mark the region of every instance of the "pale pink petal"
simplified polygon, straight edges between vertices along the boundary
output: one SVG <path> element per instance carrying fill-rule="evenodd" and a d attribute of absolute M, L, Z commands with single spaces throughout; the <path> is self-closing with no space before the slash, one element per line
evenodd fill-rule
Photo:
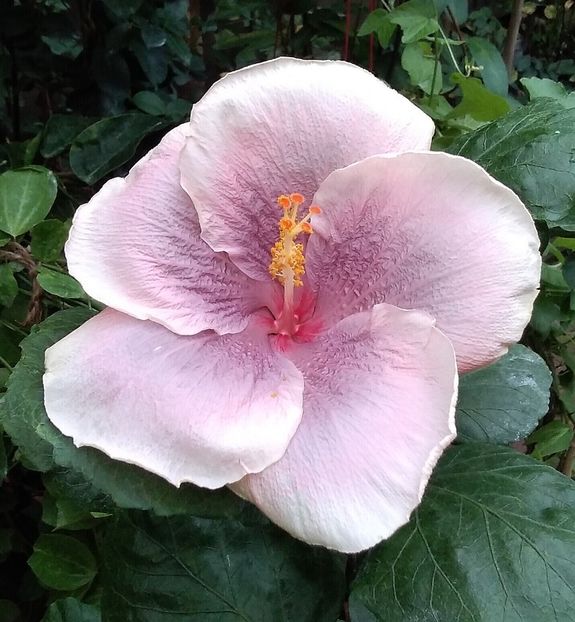
<path fill-rule="evenodd" d="M 292 358 L 305 377 L 304 410 L 302 421 L 283 458 L 257 475 L 251 475 L 232 485 L 233 490 L 254 503 L 272 520 L 299 539 L 345 552 L 356 552 L 375 545 L 405 523 L 421 499 L 432 469 L 444 449 L 455 436 L 454 409 L 457 390 L 457 373 L 454 352 L 448 339 L 434 327 L 431 317 L 416 311 L 406 311 L 384 304 L 344 319 L 314 343 L 298 346 Z"/>
<path fill-rule="evenodd" d="M 181 157 L 182 185 L 193 199 L 199 214 L 203 237 L 215 250 L 228 252 L 233 261 L 252 277 L 263 280 L 268 279 L 269 251 L 277 237 L 277 224 L 281 213 L 275 201 L 280 194 L 301 192 L 309 201 L 325 177 L 334 170 L 374 154 L 429 148 L 434 129 L 432 121 L 408 100 L 363 69 L 342 61 L 307 61 L 290 58 L 280 58 L 230 73 L 215 84 L 192 110 L 190 136 Z"/>
<path fill-rule="evenodd" d="M 239 334 L 219 336 L 211 331 L 192 336 L 178 336 L 155 322 L 137 320 L 113 310 L 106 310 L 47 350 L 44 380 L 46 410 L 51 421 L 65 434 L 72 437 L 76 445 L 98 448 L 113 458 L 138 465 L 177 485 L 188 481 L 211 489 L 239 479 L 247 473 L 258 472 L 282 456 L 300 421 L 302 410 L 303 378 L 291 361 L 271 351 L 268 338 L 263 331 L 251 326 Z"/>
<path fill-rule="evenodd" d="M 194 334 L 206 329 L 213 329 L 219 332 L 238 332 L 246 326 L 249 314 L 262 305 L 272 284 L 255 283 L 234 266 L 224 254 L 217 254 L 201 239 L 197 215 L 192 202 L 180 186 L 178 165 L 179 153 L 184 142 L 185 124 L 168 133 L 159 145 L 134 166 L 126 178 L 113 178 L 86 204 L 77 211 L 66 248 L 66 254 L 70 273 L 79 280 L 88 294 L 105 304 L 139 319 L 151 319 L 181 334 Z"/>
<path fill-rule="evenodd" d="M 373 157 L 332 174 L 322 185 L 314 200 L 324 211 L 312 220 L 315 231 L 308 242 L 306 265 L 309 280 L 318 291 L 316 318 L 328 325 L 351 313 L 370 308 L 373 304 L 385 302 L 402 307 L 425 310 L 436 318 L 438 327 L 452 340 L 461 372 L 490 362 L 506 352 L 508 345 L 519 340 L 530 316 L 539 281 L 540 266 L 539 241 L 533 221 L 520 199 L 510 190 L 492 178 L 479 166 L 461 157 L 429 152 Z"/>

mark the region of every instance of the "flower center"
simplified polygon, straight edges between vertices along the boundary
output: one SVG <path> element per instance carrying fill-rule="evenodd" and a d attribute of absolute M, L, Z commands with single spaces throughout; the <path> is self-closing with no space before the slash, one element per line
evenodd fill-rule
<path fill-rule="evenodd" d="M 302 277 L 305 271 L 304 244 L 297 239 L 302 234 L 313 234 L 313 229 L 310 221 L 312 216 L 321 213 L 321 209 L 314 205 L 310 206 L 305 217 L 298 221 L 298 210 L 305 199 L 299 192 L 288 195 L 282 195 L 278 197 L 277 202 L 284 212 L 279 221 L 279 239 L 271 249 L 271 261 L 269 267 L 269 271 L 272 277 L 280 282 L 284 289 L 284 298 L 282 312 L 274 324 L 278 334 L 293 335 L 298 331 L 298 319 L 294 313 L 294 289 L 303 285 Z"/>

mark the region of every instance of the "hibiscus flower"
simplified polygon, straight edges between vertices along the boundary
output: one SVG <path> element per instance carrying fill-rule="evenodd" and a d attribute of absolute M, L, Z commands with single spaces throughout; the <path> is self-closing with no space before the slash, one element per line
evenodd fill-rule
<path fill-rule="evenodd" d="M 122 178 L 111 179 L 76 215 L 66 248 L 69 269 L 89 294 L 109 307 L 46 351 L 45 405 L 51 421 L 78 446 L 90 446 L 159 475 L 178 487 L 183 481 L 210 488 L 226 486 L 258 506 L 270 519 L 300 539 L 349 553 L 369 548 L 404 524 L 420 501 L 434 464 L 455 435 L 454 416 L 458 375 L 497 360 L 522 334 L 536 297 L 540 266 L 537 235 L 532 219 L 518 197 L 475 164 L 459 157 L 428 151 L 434 130 L 432 121 L 412 103 L 367 72 L 348 63 L 280 58 L 231 73 L 215 84 L 192 110 L 191 121 L 173 130 Z"/>

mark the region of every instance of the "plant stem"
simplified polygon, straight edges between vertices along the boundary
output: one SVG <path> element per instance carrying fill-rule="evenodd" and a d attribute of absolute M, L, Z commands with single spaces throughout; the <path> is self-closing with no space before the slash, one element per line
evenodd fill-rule
<path fill-rule="evenodd" d="M 522 16 L 522 12 L 524 0 L 513 0 L 510 20 L 504 44 L 503 57 L 506 68 L 510 77 L 513 71 L 514 65 L 515 48 L 517 43 Z"/>

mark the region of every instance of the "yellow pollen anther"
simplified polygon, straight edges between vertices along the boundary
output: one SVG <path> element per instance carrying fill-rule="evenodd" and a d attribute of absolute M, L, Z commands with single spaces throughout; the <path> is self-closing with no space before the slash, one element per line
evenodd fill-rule
<path fill-rule="evenodd" d="M 277 198 L 277 201 L 278 205 L 284 209 L 289 209 L 291 205 L 291 200 L 289 199 L 291 198 L 286 195 L 282 195 Z"/>
<path fill-rule="evenodd" d="M 313 228 L 309 221 L 312 215 L 321 213 L 321 209 L 317 206 L 311 206 L 307 215 L 299 221 L 297 216 L 298 208 L 305 200 L 304 196 L 299 193 L 293 193 L 289 195 L 280 195 L 277 200 L 278 205 L 284 210 L 284 215 L 279 221 L 279 239 L 271 249 L 271 261 L 269 267 L 269 272 L 273 279 L 277 279 L 284 287 L 286 296 L 291 297 L 293 288 L 303 284 L 302 279 L 305 269 L 304 245 L 296 239 L 301 234 L 313 234 Z"/>
<path fill-rule="evenodd" d="M 283 231 L 291 229 L 294 225 L 294 221 L 287 217 L 284 217 L 280 219 L 279 224 L 280 231 Z"/>

